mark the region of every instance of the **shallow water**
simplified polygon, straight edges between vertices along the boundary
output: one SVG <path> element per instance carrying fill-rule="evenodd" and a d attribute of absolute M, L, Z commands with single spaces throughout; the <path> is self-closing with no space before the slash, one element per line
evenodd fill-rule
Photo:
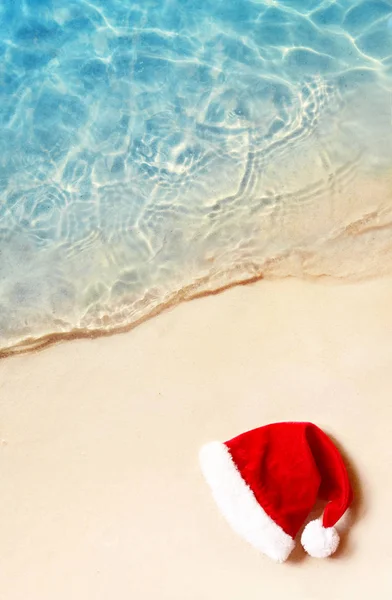
<path fill-rule="evenodd" d="M 363 278 L 392 270 L 391 200 L 392 115 L 392 4 L 388 1 L 252 0 L 4 0 L 0 8 L 0 347 L 4 350 L 49 334 L 123 327 L 174 301 L 251 277 L 287 276 Z"/>

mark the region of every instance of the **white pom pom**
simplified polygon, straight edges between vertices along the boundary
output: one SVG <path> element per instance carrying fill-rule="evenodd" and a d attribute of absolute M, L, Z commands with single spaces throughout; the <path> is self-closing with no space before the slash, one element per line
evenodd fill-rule
<path fill-rule="evenodd" d="M 302 545 L 309 555 L 316 558 L 325 558 L 333 554 L 337 550 L 340 539 L 337 531 L 334 527 L 324 528 L 321 520 L 317 519 L 308 523 L 302 533 L 301 540 Z"/>

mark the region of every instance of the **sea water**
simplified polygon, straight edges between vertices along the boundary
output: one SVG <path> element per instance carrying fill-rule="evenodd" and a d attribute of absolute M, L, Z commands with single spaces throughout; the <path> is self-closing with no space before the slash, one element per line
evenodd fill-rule
<path fill-rule="evenodd" d="M 392 48 L 392 3 L 388 0 L 2 0 L 0 12 L 0 347 L 4 352 L 58 336 L 126 327 L 181 299 L 247 279 L 282 276 L 360 278 L 391 270 Z"/>

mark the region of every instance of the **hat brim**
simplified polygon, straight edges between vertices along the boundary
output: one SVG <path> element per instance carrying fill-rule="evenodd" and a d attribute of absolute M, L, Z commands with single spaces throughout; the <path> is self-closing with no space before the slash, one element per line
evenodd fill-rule
<path fill-rule="evenodd" d="M 212 442 L 202 447 L 199 455 L 200 465 L 204 476 L 211 489 L 213 497 L 221 512 L 235 532 L 261 552 L 277 562 L 284 562 L 295 547 L 295 541 L 287 533 L 268 516 L 256 499 L 250 487 L 246 484 L 234 462 L 227 446 L 220 442 Z"/>

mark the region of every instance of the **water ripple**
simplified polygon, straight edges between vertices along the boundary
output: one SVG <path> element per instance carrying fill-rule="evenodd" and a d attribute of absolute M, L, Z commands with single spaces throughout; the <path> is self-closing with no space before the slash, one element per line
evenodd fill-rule
<path fill-rule="evenodd" d="M 6 352 L 58 337 L 126 327 L 172 303 L 237 281 L 270 276 L 302 276 L 369 277 L 392 266 L 389 237 L 392 222 L 390 207 L 392 52 L 392 4 L 383 0 L 324 2 L 320 0 L 161 0 L 26 0 L 1 3 L 0 19 L 0 347 Z"/>

